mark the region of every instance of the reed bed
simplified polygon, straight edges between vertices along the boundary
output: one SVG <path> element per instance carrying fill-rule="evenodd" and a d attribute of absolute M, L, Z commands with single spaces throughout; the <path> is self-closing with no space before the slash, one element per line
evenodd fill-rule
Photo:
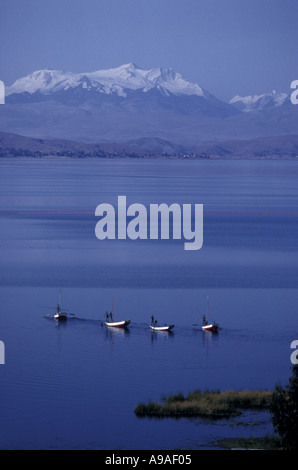
<path fill-rule="evenodd" d="M 138 404 L 134 410 L 135 414 L 140 417 L 180 417 L 195 416 L 214 419 L 231 417 L 240 415 L 242 410 L 252 409 L 259 410 L 268 410 L 270 405 L 272 395 L 272 391 L 258 391 L 248 390 L 240 391 L 228 390 L 223 392 L 217 391 L 203 391 L 197 390 L 185 396 L 181 393 L 172 395 L 165 399 L 164 403 L 156 402 L 142 403 Z"/>

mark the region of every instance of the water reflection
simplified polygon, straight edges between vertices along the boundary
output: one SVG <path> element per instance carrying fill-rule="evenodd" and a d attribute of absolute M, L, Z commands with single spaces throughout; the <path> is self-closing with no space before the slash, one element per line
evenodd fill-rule
<path fill-rule="evenodd" d="M 130 329 L 127 327 L 122 328 L 110 327 L 104 326 L 105 334 L 105 338 L 108 339 L 112 339 L 115 337 L 121 337 L 128 336 L 130 333 Z"/>
<path fill-rule="evenodd" d="M 170 330 L 168 331 L 152 331 L 151 329 L 151 343 L 153 344 L 154 342 L 161 341 L 161 340 L 166 341 L 169 339 L 173 339 L 174 337 L 174 332 Z"/>

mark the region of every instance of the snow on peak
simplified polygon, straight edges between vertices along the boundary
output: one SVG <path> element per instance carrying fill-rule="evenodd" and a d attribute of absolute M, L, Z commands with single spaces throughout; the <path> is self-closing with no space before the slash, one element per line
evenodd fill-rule
<path fill-rule="evenodd" d="M 11 87 L 7 87 L 7 94 L 28 92 L 32 94 L 38 91 L 43 94 L 50 94 L 58 91 L 81 86 L 84 88 L 92 88 L 102 93 L 111 94 L 113 93 L 122 96 L 126 96 L 126 90 L 141 90 L 145 92 L 155 88 L 178 95 L 181 94 L 205 96 L 203 90 L 195 83 L 189 82 L 171 68 L 154 68 L 147 70 L 138 67 L 133 63 L 128 63 L 113 69 L 101 70 L 89 73 L 74 73 L 48 69 L 36 71 L 29 75 L 15 81 Z"/>
<path fill-rule="evenodd" d="M 65 74 L 64 72 L 57 70 L 46 69 L 44 70 L 38 70 L 27 76 L 19 79 L 15 81 L 11 87 L 7 87 L 7 94 L 28 92 L 28 93 L 32 94 L 37 91 L 39 91 L 44 94 L 50 93 L 58 90 L 64 87 L 69 86 L 75 86 L 76 80 L 75 74 Z"/>
<path fill-rule="evenodd" d="M 245 112 L 247 112 L 259 110 L 263 110 L 264 108 L 281 106 L 289 96 L 285 93 L 281 93 L 273 90 L 269 93 L 259 95 L 241 96 L 237 95 L 228 102 Z"/>

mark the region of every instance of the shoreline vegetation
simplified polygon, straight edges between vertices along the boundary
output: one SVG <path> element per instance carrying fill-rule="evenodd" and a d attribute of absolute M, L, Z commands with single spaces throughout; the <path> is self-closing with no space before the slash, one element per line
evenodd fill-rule
<path fill-rule="evenodd" d="M 270 411 L 272 403 L 273 391 L 265 390 L 248 390 L 240 391 L 228 390 L 223 392 L 217 391 L 205 391 L 197 390 L 185 396 L 181 393 L 175 394 L 163 399 L 163 403 L 159 402 L 139 403 L 134 410 L 135 415 L 140 418 L 167 418 L 171 417 L 177 419 L 184 417 L 197 417 L 211 420 L 226 419 L 241 415 L 244 410 Z M 249 438 L 228 438 L 212 442 L 212 445 L 218 448 L 234 450 L 281 450 L 282 446 L 281 439 L 277 436 L 268 436 L 256 438 L 252 436 Z"/>
<path fill-rule="evenodd" d="M 238 416 L 242 414 L 242 410 L 258 410 L 269 411 L 273 392 L 268 390 L 263 391 L 259 390 L 248 390 L 240 391 L 228 390 L 223 392 L 217 391 L 206 391 L 196 390 L 185 397 L 182 393 L 174 394 L 163 400 L 163 403 L 159 402 L 140 403 L 135 407 L 134 412 L 137 417 L 153 417 L 157 418 L 170 417 L 178 418 L 181 417 L 196 417 L 212 419 L 228 418 Z"/>

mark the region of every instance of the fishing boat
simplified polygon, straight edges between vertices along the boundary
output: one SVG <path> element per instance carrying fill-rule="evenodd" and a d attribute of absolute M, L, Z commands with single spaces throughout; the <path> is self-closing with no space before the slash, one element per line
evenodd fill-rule
<path fill-rule="evenodd" d="M 173 329 L 175 325 L 158 325 L 157 319 L 156 321 L 154 318 L 154 316 L 151 317 L 151 322 L 150 326 L 151 330 L 156 331 L 169 331 Z"/>
<path fill-rule="evenodd" d="M 61 289 L 59 289 L 59 301 L 57 306 L 57 310 L 55 314 L 54 315 L 54 319 L 60 321 L 66 321 L 67 319 L 67 315 L 66 313 L 61 311 Z"/>
<path fill-rule="evenodd" d="M 106 326 L 110 327 L 123 328 L 124 328 L 130 324 L 130 320 L 125 320 L 121 321 L 105 321 Z"/>
<path fill-rule="evenodd" d="M 217 333 L 219 328 L 219 325 L 214 321 L 209 323 L 209 299 L 207 296 L 207 319 L 204 314 L 203 316 L 202 325 L 202 330 L 205 331 L 209 331 L 215 333 Z"/>
<path fill-rule="evenodd" d="M 129 320 L 115 321 L 114 318 L 114 312 L 113 299 L 112 302 L 112 312 L 110 312 L 110 315 L 107 311 L 105 316 L 106 318 L 105 322 L 104 322 L 106 326 L 114 328 L 125 328 L 129 325 L 131 321 Z"/>
<path fill-rule="evenodd" d="M 150 325 L 150 328 L 154 331 L 169 331 L 173 329 L 175 325 L 166 325 L 162 326 L 156 325 Z"/>

